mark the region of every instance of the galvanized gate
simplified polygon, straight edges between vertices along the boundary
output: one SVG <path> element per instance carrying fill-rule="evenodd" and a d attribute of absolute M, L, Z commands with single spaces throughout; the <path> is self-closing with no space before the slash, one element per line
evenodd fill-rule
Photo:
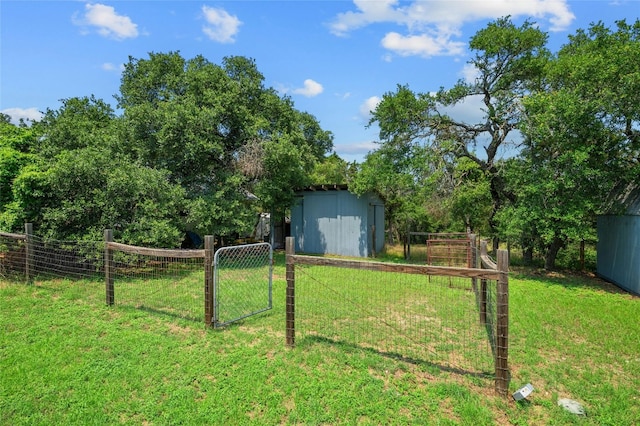
<path fill-rule="evenodd" d="M 215 252 L 213 266 L 214 270 L 213 309 L 212 322 L 214 327 L 220 327 L 253 315 L 272 309 L 272 246 L 268 243 L 257 243 L 236 246 L 224 247 Z"/>

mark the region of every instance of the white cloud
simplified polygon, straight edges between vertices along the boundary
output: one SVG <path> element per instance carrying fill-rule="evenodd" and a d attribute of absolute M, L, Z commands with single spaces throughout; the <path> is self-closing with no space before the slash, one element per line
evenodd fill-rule
<path fill-rule="evenodd" d="M 34 107 L 25 109 L 21 108 L 10 108 L 2 110 L 1 112 L 10 116 L 12 124 L 19 124 L 20 119 L 27 121 L 39 121 L 43 115 L 35 106 Z"/>
<path fill-rule="evenodd" d="M 403 21 L 403 12 L 399 9 L 397 10 L 393 8 L 398 2 L 397 0 L 382 0 L 378 1 L 362 0 L 354 0 L 354 3 L 359 11 L 355 13 L 351 11 L 339 14 L 333 22 L 329 24 L 330 30 L 333 34 L 340 36 L 346 35 L 350 31 L 377 22 L 396 22 Z"/>
<path fill-rule="evenodd" d="M 381 42 L 384 47 L 402 56 L 413 55 L 427 56 L 442 55 L 457 55 L 462 53 L 464 43 L 454 40 L 461 35 L 461 29 L 466 23 L 495 19 L 509 15 L 513 18 L 525 17 L 534 20 L 548 21 L 550 31 L 560 31 L 566 29 L 576 17 L 569 9 L 568 0 L 530 0 L 524 1 L 502 0 L 429 1 L 417 0 L 410 3 L 401 3 L 396 0 L 371 1 L 367 0 L 353 0 L 356 10 L 338 14 L 329 25 L 331 33 L 340 36 L 345 36 L 351 31 L 374 23 L 392 23 L 406 28 L 406 34 L 402 35 L 397 32 L 388 32 Z"/>
<path fill-rule="evenodd" d="M 116 72 L 118 73 L 124 71 L 124 66 L 125 65 L 121 64 L 118 66 L 112 63 L 107 62 L 102 64 L 101 68 L 105 71 L 110 72 Z"/>
<path fill-rule="evenodd" d="M 460 74 L 464 81 L 471 84 L 475 83 L 476 79 L 480 75 L 479 71 L 476 67 L 471 64 L 467 63 L 468 64 L 465 64 L 460 72 Z"/>
<path fill-rule="evenodd" d="M 372 96 L 364 101 L 360 106 L 359 110 L 361 118 L 368 122 L 371 117 L 372 113 L 377 107 L 381 100 L 378 96 Z"/>
<path fill-rule="evenodd" d="M 379 144 L 373 141 L 367 141 L 363 142 L 357 142 L 341 144 L 337 144 L 334 148 L 337 153 L 342 157 L 346 154 L 349 155 L 363 155 L 375 150 L 379 148 Z"/>
<path fill-rule="evenodd" d="M 381 42 L 383 47 L 402 56 L 411 56 L 416 55 L 426 57 L 445 55 L 458 55 L 464 52 L 465 43 L 453 41 L 446 37 L 439 37 L 435 38 L 426 34 L 407 36 L 403 36 L 395 32 L 392 32 L 385 35 Z"/>
<path fill-rule="evenodd" d="M 306 97 L 313 97 L 318 95 L 323 92 L 324 88 L 321 84 L 311 79 L 306 79 L 304 82 L 304 87 L 292 90 L 292 93 L 302 95 Z"/>
<path fill-rule="evenodd" d="M 75 24 L 82 27 L 95 27 L 100 35 L 118 40 L 122 40 L 128 38 L 134 38 L 138 36 L 137 24 L 133 23 L 129 17 L 122 15 L 118 15 L 113 7 L 97 3 L 98 4 L 85 4 L 85 14 L 80 17 L 74 15 L 72 19 Z"/>
<path fill-rule="evenodd" d="M 236 42 L 234 38 L 239 31 L 239 27 L 242 23 L 235 15 L 231 15 L 223 9 L 203 6 L 202 11 L 208 24 L 203 26 L 202 30 L 211 40 L 222 43 L 231 43 Z"/>

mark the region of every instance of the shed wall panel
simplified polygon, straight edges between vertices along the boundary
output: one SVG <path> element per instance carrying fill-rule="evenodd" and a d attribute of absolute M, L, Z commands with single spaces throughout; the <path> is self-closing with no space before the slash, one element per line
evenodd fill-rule
<path fill-rule="evenodd" d="M 597 255 L 597 272 L 600 276 L 633 293 L 640 294 L 640 216 L 632 216 L 599 216 L 597 226 L 598 232 Z"/>
<path fill-rule="evenodd" d="M 384 208 L 378 198 L 365 196 L 359 197 L 347 191 L 304 191 L 296 204 L 292 206 L 291 221 L 291 231 L 296 243 L 296 251 L 308 253 L 342 255 L 346 256 L 365 257 L 372 253 L 371 228 L 375 221 L 382 225 L 376 225 L 376 251 L 379 252 L 384 246 Z M 372 200 L 376 202 L 375 206 L 371 205 Z M 369 212 L 375 211 L 376 215 Z"/>

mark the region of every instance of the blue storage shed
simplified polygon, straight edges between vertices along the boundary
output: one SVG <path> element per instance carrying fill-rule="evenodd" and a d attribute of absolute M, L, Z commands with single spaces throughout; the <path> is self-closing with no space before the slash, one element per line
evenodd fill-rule
<path fill-rule="evenodd" d="M 298 192 L 297 202 L 291 208 L 291 236 L 295 239 L 295 251 L 312 254 L 327 254 L 360 257 L 369 257 L 381 251 L 384 247 L 384 204 L 376 194 L 368 194 L 359 197 L 355 194 L 349 191 L 347 185 L 314 185 Z"/>
<path fill-rule="evenodd" d="M 597 249 L 597 274 L 601 277 L 628 291 L 640 295 L 640 190 L 636 189 L 625 195 L 622 201 L 626 213 L 618 215 L 602 215 L 597 218 L 597 232 L 598 236 Z"/>

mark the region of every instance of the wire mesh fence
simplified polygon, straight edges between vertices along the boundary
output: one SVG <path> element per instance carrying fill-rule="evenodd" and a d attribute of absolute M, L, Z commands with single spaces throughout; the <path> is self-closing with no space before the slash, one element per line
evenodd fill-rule
<path fill-rule="evenodd" d="M 496 390 L 503 394 L 508 389 L 507 352 L 505 305 L 501 306 L 500 295 L 506 285 L 506 275 L 496 270 L 352 261 L 296 255 L 287 251 L 287 343 L 291 345 L 302 339 L 317 339 L 351 345 L 385 354 L 427 363 L 438 367 L 481 376 L 496 378 Z"/>
<path fill-rule="evenodd" d="M 474 234 L 460 233 L 438 233 L 416 232 L 408 232 L 407 238 L 404 249 L 406 259 L 415 262 L 436 266 L 463 267 L 475 267 L 473 254 L 476 247 L 476 237 Z"/>
<path fill-rule="evenodd" d="M 95 299 L 102 297 L 108 305 L 125 306 L 192 320 L 203 320 L 208 325 L 221 325 L 272 308 L 271 284 L 272 256 L 271 246 L 267 243 L 221 248 L 218 257 L 218 286 L 224 286 L 218 291 L 214 307 L 214 250 L 215 242 L 213 236 L 205 236 L 205 248 L 200 250 L 181 250 L 146 248 L 113 242 L 112 231 L 105 230 L 105 241 L 66 241 L 44 240 L 33 234 L 31 227 L 28 223 L 23 234 L 0 232 L 0 278 L 30 282 L 57 279 L 91 281 L 91 285 L 82 285 L 85 296 Z"/>
<path fill-rule="evenodd" d="M 45 240 L 33 234 L 20 234 L 0 233 L 0 277 L 30 281 L 37 279 L 51 279 L 60 278 L 76 280 L 100 280 L 104 273 L 104 264 L 103 260 L 104 242 L 88 241 L 69 241 Z"/>
<path fill-rule="evenodd" d="M 417 360 L 448 368 L 453 368 L 476 374 L 493 375 L 494 363 L 492 346 L 485 327 L 481 322 L 470 278 L 435 276 L 404 273 L 347 269 L 333 266 L 296 265 L 296 332 L 304 336 L 316 336 L 406 358 Z M 488 292 L 495 291 L 495 281 L 487 280 Z"/>
<path fill-rule="evenodd" d="M 9 279 L 19 279 L 24 277 L 26 266 L 26 251 L 25 236 L 20 234 L 16 234 L 0 232 L 0 278 Z"/>
<path fill-rule="evenodd" d="M 199 257 L 188 258 L 151 255 L 116 251 L 113 256 L 113 290 L 112 301 L 117 306 L 129 306 L 144 310 L 197 321 L 203 319 L 203 284 L 204 280 L 203 259 Z"/>

